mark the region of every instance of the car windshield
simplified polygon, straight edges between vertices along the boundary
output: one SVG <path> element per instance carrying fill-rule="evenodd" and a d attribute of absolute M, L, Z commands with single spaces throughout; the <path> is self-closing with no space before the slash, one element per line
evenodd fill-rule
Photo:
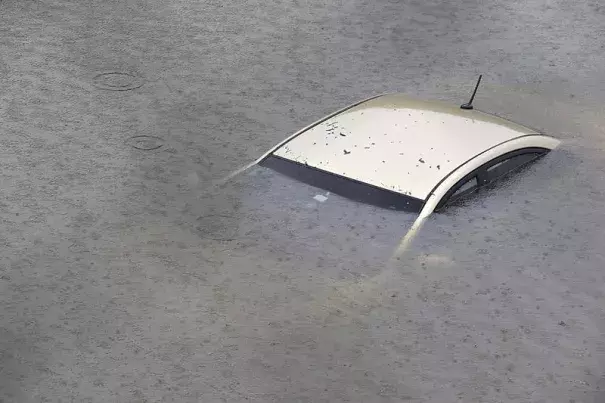
<path fill-rule="evenodd" d="M 422 208 L 424 201 L 412 196 L 381 188 L 338 175 L 276 156 L 269 156 L 260 165 L 270 168 L 287 176 L 337 194 L 355 201 L 368 204 L 379 207 L 418 213 Z"/>

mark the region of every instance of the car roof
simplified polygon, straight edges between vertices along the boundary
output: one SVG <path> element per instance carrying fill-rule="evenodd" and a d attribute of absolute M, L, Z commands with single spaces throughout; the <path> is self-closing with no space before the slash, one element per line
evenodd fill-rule
<path fill-rule="evenodd" d="M 369 99 L 332 116 L 295 135 L 275 150 L 271 155 L 387 190 L 422 200 L 426 199 L 437 184 L 463 164 L 478 155 L 500 144 L 537 132 L 531 129 L 492 115 L 475 110 L 465 110 L 443 103 L 418 100 L 402 94 L 390 94 Z"/>

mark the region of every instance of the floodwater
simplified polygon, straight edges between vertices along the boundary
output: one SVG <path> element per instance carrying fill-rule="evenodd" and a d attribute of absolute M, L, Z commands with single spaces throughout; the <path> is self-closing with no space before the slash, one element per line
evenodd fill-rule
<path fill-rule="evenodd" d="M 0 165 L 2 169 L 0 297 L 0 398 L 7 402 L 403 402 L 605 402 L 605 301 L 603 209 L 605 198 L 604 46 L 605 10 L 597 1 L 536 0 L 521 2 L 469 1 L 458 4 L 433 1 L 223 2 L 172 1 L 84 2 L 3 0 L 0 4 Z M 398 91 L 458 103 L 466 102 L 478 74 L 485 74 L 474 106 L 562 138 L 563 146 L 507 182 L 461 205 L 429 218 L 399 261 L 388 259 L 415 216 L 352 205 L 330 194 L 315 200 L 314 189 L 291 187 L 283 178 L 265 183 L 250 171 L 219 187 L 216 181 L 258 157 L 276 142 L 333 110 L 376 93 Z"/>

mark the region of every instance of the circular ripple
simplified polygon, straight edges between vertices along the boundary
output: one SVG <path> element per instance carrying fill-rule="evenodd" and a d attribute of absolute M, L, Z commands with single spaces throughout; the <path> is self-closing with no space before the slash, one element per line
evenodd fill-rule
<path fill-rule="evenodd" d="M 143 84 L 143 79 L 133 74 L 115 71 L 114 71 L 97 74 L 93 79 L 93 85 L 98 88 L 106 90 L 117 91 L 125 91 L 135 89 L 141 87 Z"/>
<path fill-rule="evenodd" d="M 127 144 L 136 149 L 147 151 L 158 149 L 164 145 L 163 139 L 153 136 L 141 135 L 139 136 L 134 136 L 128 139 Z"/>

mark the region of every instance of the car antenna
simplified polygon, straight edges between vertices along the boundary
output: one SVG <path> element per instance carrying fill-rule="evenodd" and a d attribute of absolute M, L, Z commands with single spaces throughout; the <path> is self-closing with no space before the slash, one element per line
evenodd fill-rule
<path fill-rule="evenodd" d="M 472 104 L 477 91 L 481 81 L 482 77 L 480 74 L 469 102 L 461 105 L 460 108 L 466 110 L 471 110 L 473 109 L 473 105 Z"/>

